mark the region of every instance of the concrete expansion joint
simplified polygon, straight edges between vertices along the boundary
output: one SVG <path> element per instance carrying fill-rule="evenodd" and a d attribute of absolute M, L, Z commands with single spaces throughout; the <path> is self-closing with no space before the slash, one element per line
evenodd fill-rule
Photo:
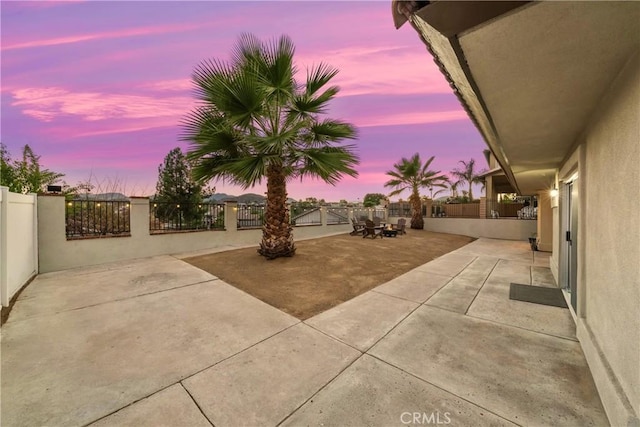
<path fill-rule="evenodd" d="M 211 425 L 211 426 L 215 427 L 215 426 L 212 420 L 208 418 L 205 412 L 197 401 L 187 387 L 185 387 L 182 381 L 182 380 L 178 383 L 181 387 L 187 394 L 191 400 L 195 405 L 198 409 L 200 413 Z"/>
<path fill-rule="evenodd" d="M 80 307 L 71 308 L 66 310 L 61 310 L 53 312 L 21 319 L 15 320 L 8 319 L 7 323 L 18 323 L 40 318 L 54 316 L 62 313 L 78 311 L 120 302 L 135 299 L 141 297 L 162 293 L 174 290 L 216 281 L 223 282 L 216 278 L 212 278 L 212 279 L 190 283 L 169 288 L 133 295 L 127 297 L 110 300 L 87 305 Z"/>
<path fill-rule="evenodd" d="M 368 349 L 364 352 L 360 349 L 355 346 L 354 345 L 340 339 L 340 338 L 333 336 L 326 332 L 318 328 L 313 325 L 306 322 L 306 320 L 312 319 L 314 317 L 305 320 L 300 322 L 304 324 L 304 325 L 325 336 L 330 339 L 340 343 L 341 344 L 345 345 L 358 352 L 361 353 L 359 357 L 358 358 L 367 351 L 368 351 Z"/>
<path fill-rule="evenodd" d="M 111 412 L 93 420 L 81 426 L 83 427 L 88 427 L 95 423 L 112 415 L 113 415 L 122 410 L 132 406 L 146 399 L 147 399 L 155 394 L 159 393 L 179 383 L 180 382 L 173 383 L 154 391 L 154 392 L 150 393 L 123 406 L 116 409 Z"/>
<path fill-rule="evenodd" d="M 118 412 L 165 390 L 173 386 L 178 385 L 184 389 L 196 405 L 198 409 L 209 423 L 213 426 L 214 424 L 204 413 L 201 407 L 183 383 L 186 380 L 239 355 L 284 332 L 303 322 L 297 322 L 271 335 L 270 335 L 259 341 L 210 365 L 204 367 L 183 377 L 177 381 L 154 391 L 107 414 L 86 424 L 85 427 L 90 425 L 104 418 L 106 418 Z"/>
<path fill-rule="evenodd" d="M 416 303 L 421 305 L 423 303 L 417 303 L 419 302 L 410 299 L 401 297 L 402 296 L 388 294 L 377 290 L 373 289 L 368 292 L 370 292 L 387 297 L 390 297 L 401 301 L 405 301 L 413 303 Z M 440 287 L 438 290 L 441 289 Z"/>
<path fill-rule="evenodd" d="M 367 355 L 377 360 L 382 363 L 394 368 L 411 377 L 419 381 L 430 385 L 448 394 L 469 404 L 479 408 L 501 419 L 506 421 L 507 424 L 511 424 L 520 425 L 511 420 L 507 419 L 491 410 L 453 392 L 449 390 L 416 375 L 411 372 L 404 369 L 394 364 L 380 358 L 372 354 L 367 353 Z"/>
<path fill-rule="evenodd" d="M 449 308 L 439 306 L 432 304 L 434 303 L 428 304 L 427 303 L 428 301 L 421 305 L 422 306 L 432 308 L 433 308 L 450 313 L 452 313 L 460 316 L 464 316 L 466 315 L 456 311 Z"/>
<path fill-rule="evenodd" d="M 487 275 L 483 281 L 482 285 L 479 288 L 472 300 L 467 307 L 465 311 L 464 315 L 467 315 L 470 308 L 473 304 L 480 292 L 483 288 L 491 275 L 501 260 L 500 257 L 494 264 L 490 271 Z"/>
<path fill-rule="evenodd" d="M 306 400 L 296 407 L 284 418 L 277 423 L 276 422 L 276 426 L 279 426 L 287 420 L 301 408 L 311 401 L 329 385 L 341 375 L 355 363 L 361 359 L 366 353 L 362 353 L 359 349 L 360 354 L 358 357 L 354 358 L 354 360 L 347 364 L 335 375 L 325 382 L 325 384 L 320 387 L 310 396 Z"/>
<path fill-rule="evenodd" d="M 414 309 L 409 311 L 407 314 L 397 321 L 397 323 L 378 339 L 365 349 L 364 351 L 347 342 L 342 340 L 337 337 L 333 336 L 322 330 L 317 328 L 311 324 L 310 324 L 305 321 L 302 322 L 316 331 L 330 338 L 348 346 L 354 349 L 362 354 L 365 354 L 379 342 L 389 335 L 391 333 L 403 322 L 412 314 L 422 306 L 422 304 L 418 304 Z M 382 295 L 386 297 L 393 297 L 399 300 L 414 303 L 416 302 L 374 291 L 377 294 Z"/>
<path fill-rule="evenodd" d="M 531 329 L 526 328 L 519 326 L 497 321 L 492 319 L 489 319 L 471 315 L 464 315 L 477 320 L 495 324 L 505 326 L 516 329 L 522 330 L 541 335 L 573 342 L 578 342 L 580 341 L 576 338 L 551 334 Z"/>

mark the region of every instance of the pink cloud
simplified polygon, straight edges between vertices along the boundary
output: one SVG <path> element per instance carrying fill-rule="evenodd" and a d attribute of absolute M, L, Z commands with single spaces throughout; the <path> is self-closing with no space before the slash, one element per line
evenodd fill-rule
<path fill-rule="evenodd" d="M 66 44 L 77 43 L 94 40 L 121 38 L 127 37 L 160 34 L 184 31 L 202 27 L 202 24 L 182 24 L 180 25 L 166 25 L 134 28 L 98 33 L 72 35 L 63 37 L 57 37 L 46 39 L 41 39 L 24 42 L 20 42 L 3 46 L 1 48 L 3 51 L 8 50 L 52 46 Z"/>
<path fill-rule="evenodd" d="M 192 88 L 192 83 L 191 79 L 186 78 L 177 79 L 163 80 L 141 85 L 142 87 L 154 90 L 163 91 L 183 91 L 188 90 Z"/>
<path fill-rule="evenodd" d="M 355 124 L 360 127 L 390 126 L 418 124 L 437 123 L 447 122 L 468 120 L 468 116 L 463 109 L 456 110 L 433 112 L 425 111 L 389 113 L 382 115 L 370 115 L 366 117 L 356 118 L 352 119 Z"/>
<path fill-rule="evenodd" d="M 410 46 L 385 46 L 378 48 L 373 48 L 362 46 L 335 50 L 319 51 L 312 54 L 301 54 L 297 59 L 299 66 L 309 67 L 313 64 L 325 62 L 340 70 L 333 82 L 343 88 L 338 96 L 345 96 L 369 94 L 389 94 L 394 95 L 413 94 L 450 93 L 450 87 L 433 62 L 427 57 L 416 57 L 415 49 Z M 305 78 L 304 72 L 301 72 L 300 78 Z"/>
<path fill-rule="evenodd" d="M 93 128 L 89 131 L 77 133 L 70 137 L 85 137 L 94 136 L 115 134 L 136 132 L 166 127 L 176 127 L 177 121 L 164 119 L 160 120 L 156 119 L 157 120 L 137 120 L 135 123 L 127 125 L 128 124 L 118 123 L 116 127 L 111 124 L 109 124 L 102 128 Z"/>
<path fill-rule="evenodd" d="M 138 119 L 164 117 L 180 117 L 193 106 L 193 100 L 188 97 L 155 98 L 147 96 L 93 92 L 73 92 L 57 87 L 49 87 L 45 88 L 30 88 L 16 89 L 12 93 L 14 99 L 13 106 L 21 107 L 24 114 L 42 121 L 50 122 L 58 116 L 67 115 L 77 116 L 86 121 L 96 121 L 116 118 L 133 119 Z"/>

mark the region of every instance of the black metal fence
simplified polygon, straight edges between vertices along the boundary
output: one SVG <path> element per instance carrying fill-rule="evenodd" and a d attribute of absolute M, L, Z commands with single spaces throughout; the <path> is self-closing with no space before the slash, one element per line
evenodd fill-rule
<path fill-rule="evenodd" d="M 238 205 L 237 210 L 237 229 L 243 229 L 260 228 L 264 225 L 264 220 L 265 206 L 261 205 Z"/>
<path fill-rule="evenodd" d="M 327 208 L 327 225 L 345 224 L 349 223 L 349 208 Z"/>
<path fill-rule="evenodd" d="M 292 225 L 321 225 L 321 220 L 320 207 L 316 205 L 304 202 L 300 203 L 291 203 L 290 208 L 291 221 Z"/>
<path fill-rule="evenodd" d="M 150 210 L 149 227 L 151 234 L 181 231 L 198 230 L 224 230 L 224 205 L 204 203 L 183 203 L 183 204 L 167 202 L 150 202 Z"/>
<path fill-rule="evenodd" d="M 66 222 L 66 238 L 69 240 L 90 237 L 125 236 L 130 235 L 130 201 L 98 200 L 68 200 L 66 204 L 65 218 Z"/>
<path fill-rule="evenodd" d="M 369 209 L 367 208 L 357 208 L 357 207 L 353 209 L 353 217 L 359 221 L 363 221 L 367 219 L 369 219 Z"/>
<path fill-rule="evenodd" d="M 407 202 L 395 202 L 393 203 L 389 203 L 388 208 L 388 215 L 391 217 L 412 217 L 411 208 L 411 204 Z"/>
<path fill-rule="evenodd" d="M 387 212 L 386 209 L 374 209 L 373 212 L 373 218 L 378 218 L 382 221 L 385 221 Z"/>

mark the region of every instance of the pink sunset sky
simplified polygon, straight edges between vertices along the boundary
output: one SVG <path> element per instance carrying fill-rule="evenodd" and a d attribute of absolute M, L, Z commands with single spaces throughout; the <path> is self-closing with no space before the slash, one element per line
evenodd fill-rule
<path fill-rule="evenodd" d="M 290 198 L 316 197 L 330 201 L 362 199 L 366 193 L 389 193 L 383 185 L 388 179 L 386 173 L 400 158 L 419 153 L 423 159 L 436 156 L 431 168 L 447 172 L 458 166 L 458 161 L 474 158 L 480 169 L 487 166 L 482 154 L 485 144 L 414 30 L 408 25 L 396 31 L 391 20 L 391 1 L 345 2 L 272 1 L 244 2 L 198 1 L 188 2 L 141 1 L 133 2 L 1 2 L 1 139 L 15 159 L 27 143 L 40 155 L 43 167 L 66 174 L 64 179 L 70 186 L 89 179 L 101 189 L 121 191 L 129 195 L 152 195 L 155 191 L 158 165 L 173 147 L 189 148 L 187 143 L 180 141 L 180 121 L 195 105 L 189 76 L 196 65 L 207 58 L 227 59 L 240 33 L 251 32 L 265 40 L 287 33 L 296 43 L 296 62 L 299 69 L 323 61 L 341 70 L 334 81 L 342 90 L 331 106 L 329 116 L 349 121 L 358 127 L 359 178 L 345 178 L 335 187 L 316 180 L 290 182 L 288 189 Z M 212 181 L 218 192 L 238 195 L 244 192 L 264 193 L 266 186 L 245 190 Z"/>

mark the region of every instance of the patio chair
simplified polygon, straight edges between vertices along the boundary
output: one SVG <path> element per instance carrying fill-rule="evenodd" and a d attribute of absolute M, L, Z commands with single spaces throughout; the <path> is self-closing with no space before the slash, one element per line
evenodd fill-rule
<path fill-rule="evenodd" d="M 365 226 L 365 224 L 359 222 L 354 218 L 351 218 L 351 223 L 352 221 L 353 231 L 349 234 L 353 236 L 357 235 L 364 234 Z"/>
<path fill-rule="evenodd" d="M 363 238 L 366 238 L 367 236 L 371 236 L 372 240 L 379 236 L 381 238 L 383 238 L 383 233 L 382 235 L 383 227 L 377 226 L 379 227 L 375 226 L 374 222 L 370 220 L 366 220 L 363 234 Z"/>
<path fill-rule="evenodd" d="M 396 224 L 392 226 L 392 229 L 397 230 L 399 235 L 406 234 L 406 219 L 402 218 L 400 218 Z"/>

